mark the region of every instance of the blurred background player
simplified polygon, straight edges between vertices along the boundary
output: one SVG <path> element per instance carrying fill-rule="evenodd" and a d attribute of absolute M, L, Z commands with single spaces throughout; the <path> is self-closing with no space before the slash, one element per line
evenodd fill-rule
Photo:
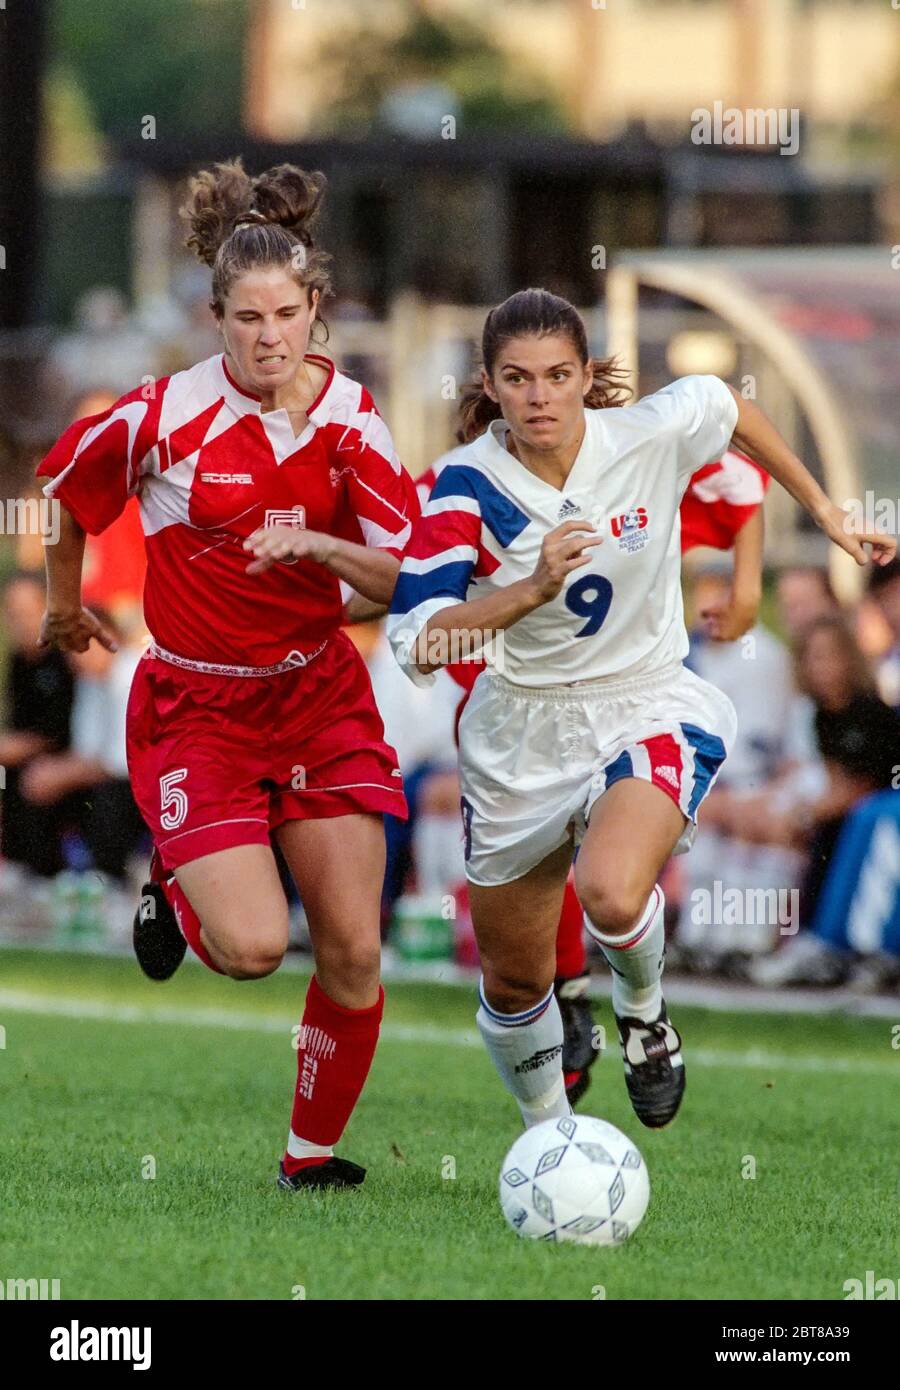
<path fill-rule="evenodd" d="M 852 814 L 873 795 L 893 788 L 900 751 L 900 715 L 879 697 L 874 675 L 845 619 L 841 615 L 817 617 L 805 630 L 797 645 L 797 684 L 813 705 L 815 736 L 823 772 L 823 782 L 816 796 L 794 802 L 778 813 L 765 797 L 746 798 L 731 807 L 731 834 L 752 843 L 803 851 L 805 866 L 801 884 L 799 934 L 791 936 L 776 955 L 754 962 L 752 977 L 757 984 L 833 983 L 845 978 L 851 963 L 847 956 L 833 950 L 812 930 L 821 910 L 829 867 L 839 841 Z"/>
<path fill-rule="evenodd" d="M 2 882 L 4 896 L 20 896 L 26 891 L 28 878 L 50 878 L 63 868 L 58 811 L 53 805 L 40 805 L 24 795 L 21 784 L 31 765 L 42 757 L 61 754 L 68 748 L 74 688 L 74 676 L 63 651 L 49 650 L 40 643 L 41 624 L 47 597 L 42 576 L 27 573 L 10 576 L 3 589 L 3 616 L 8 648 L 4 685 L 5 728 L 0 738 L 0 765 L 5 771 L 0 828 L 0 846 L 4 860 Z"/>
<path fill-rule="evenodd" d="M 107 884 L 105 918 L 115 937 L 124 936 L 134 915 L 128 876 L 131 864 L 148 840 L 148 833 L 134 799 L 128 775 L 126 744 L 126 715 L 132 679 L 144 646 L 125 644 L 122 630 L 108 611 L 96 606 L 93 615 L 118 644 L 115 652 L 95 642 L 82 652 L 70 652 L 67 659 L 76 678 L 71 714 L 71 736 L 68 748 L 43 752 L 30 760 L 21 777 L 21 795 L 33 816 L 46 816 L 49 843 L 68 867 L 102 876 L 99 881 Z"/>
<path fill-rule="evenodd" d="M 134 929 L 135 950 L 145 974 L 164 980 L 179 966 L 187 942 L 209 968 L 239 980 L 263 977 L 278 968 L 288 943 L 288 910 L 269 839 L 274 834 L 305 904 L 316 962 L 299 1033 L 298 1074 L 289 1138 L 277 1180 L 282 1187 L 357 1185 L 366 1170 L 332 1154 L 365 1082 L 377 1041 L 383 1005 L 379 974 L 379 898 L 384 869 L 383 812 L 404 815 L 405 801 L 394 751 L 386 743 L 363 663 L 340 629 L 343 582 L 374 602 L 388 600 L 418 501 L 369 394 L 308 348 L 320 301 L 331 289 L 326 257 L 316 248 L 311 230 L 323 195 L 325 177 L 283 164 L 251 179 L 238 159 L 193 177 L 184 214 L 190 228 L 188 244 L 213 273 L 211 302 L 226 351 L 125 396 L 106 412 L 70 426 L 38 469 L 62 507 L 61 540 L 47 549 L 48 595 L 43 641 L 83 653 L 93 640 L 113 651 L 114 637 L 80 601 L 84 533 L 101 533 L 137 494 L 147 543 L 146 619 L 153 641 L 137 669 L 128 711 L 128 761 L 134 793 L 155 842 L 154 867 Z"/>

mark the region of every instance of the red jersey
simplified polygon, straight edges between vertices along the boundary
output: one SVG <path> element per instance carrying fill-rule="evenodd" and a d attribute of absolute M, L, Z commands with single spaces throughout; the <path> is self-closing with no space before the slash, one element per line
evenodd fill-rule
<path fill-rule="evenodd" d="M 419 508 L 414 486 L 398 459 L 388 430 L 366 389 L 340 373 L 328 359 L 310 355 L 307 359 L 328 369 L 327 380 L 307 412 L 309 425 L 296 437 L 285 409 L 261 412 L 261 398 L 236 385 L 221 354 L 124 396 L 105 412 L 72 423 L 41 463 L 37 475 L 52 478 L 43 491 L 58 498 L 87 533 L 99 534 L 121 514 L 130 495 L 138 495 L 148 556 L 143 612 L 151 634 L 160 648 L 188 659 L 219 664 L 268 667 L 314 651 L 341 626 L 342 598 L 339 578 L 313 561 L 280 562 L 261 574 L 246 574 L 252 556 L 241 544 L 256 529 L 276 523 L 303 527 L 383 549 L 400 558 Z"/>
<path fill-rule="evenodd" d="M 749 457 L 734 449 L 729 449 L 721 459 L 702 468 L 693 475 L 683 498 L 680 510 L 682 553 L 696 546 L 706 546 L 723 550 L 731 548 L 739 531 L 762 503 L 771 476 Z"/>

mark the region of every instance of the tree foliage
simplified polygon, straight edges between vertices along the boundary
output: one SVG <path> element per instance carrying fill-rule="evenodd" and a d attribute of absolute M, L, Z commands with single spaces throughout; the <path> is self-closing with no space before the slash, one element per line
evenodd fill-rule
<path fill-rule="evenodd" d="M 390 93 L 417 82 L 446 85 L 457 97 L 461 125 L 466 131 L 521 130 L 550 133 L 566 131 L 568 119 L 555 94 L 534 73 L 522 69 L 479 27 L 458 17 L 441 18 L 419 11 L 412 15 L 399 37 L 392 37 L 376 27 L 354 32 L 352 46 L 344 37 L 323 49 L 322 58 L 334 71 L 337 96 L 324 116 L 330 127 L 352 132 L 370 131 L 383 123 L 383 102 Z"/>
<path fill-rule="evenodd" d="M 151 114 L 156 120 L 157 138 L 238 127 L 241 121 L 243 52 L 248 12 L 248 0 L 56 0 L 51 9 L 50 62 L 73 75 L 84 91 L 100 130 L 110 137 L 139 137 L 142 118 Z"/>

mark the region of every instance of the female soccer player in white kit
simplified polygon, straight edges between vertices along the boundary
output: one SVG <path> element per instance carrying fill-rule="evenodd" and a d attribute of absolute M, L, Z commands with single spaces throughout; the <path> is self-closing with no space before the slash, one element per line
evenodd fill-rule
<path fill-rule="evenodd" d="M 675 1116 L 686 1084 L 680 1037 L 669 1020 L 662 992 L 664 898 L 656 880 L 670 855 L 690 848 L 698 812 L 736 733 L 731 701 L 682 666 L 688 649 L 680 585 L 679 503 L 693 473 L 724 454 L 731 441 L 762 464 L 812 515 L 834 542 L 865 564 L 864 540 L 885 564 L 896 544 L 884 536 L 851 534 L 845 513 L 830 501 L 763 414 L 715 376 L 689 376 L 623 409 L 613 364 L 590 360 L 583 322 L 571 305 L 543 290 L 516 293 L 488 315 L 483 336 L 482 388 L 467 404 L 473 427 L 490 426 L 442 471 L 406 548 L 388 628 L 397 658 L 413 680 L 422 681 L 478 638 L 497 639 L 460 722 L 460 776 L 470 901 L 483 969 L 478 1024 L 502 1079 L 517 1101 L 526 1125 L 569 1113 L 561 1064 L 562 1026 L 553 990 L 556 933 L 565 881 L 577 844 L 576 885 L 588 928 L 614 970 L 613 999 L 632 1107 L 645 1126 L 662 1127 Z"/>

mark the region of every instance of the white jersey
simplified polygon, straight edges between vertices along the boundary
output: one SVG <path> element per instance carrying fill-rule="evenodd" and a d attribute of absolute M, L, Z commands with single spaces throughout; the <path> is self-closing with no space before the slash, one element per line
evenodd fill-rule
<path fill-rule="evenodd" d="M 558 596 L 508 627 L 488 660 L 513 684 L 535 687 L 651 673 L 683 659 L 688 650 L 681 591 L 680 503 L 693 472 L 723 456 L 737 423 L 737 405 L 729 389 L 715 376 L 687 376 L 628 407 L 585 410 L 585 437 L 562 491 L 534 475 L 505 448 L 506 424 L 500 419 L 443 467 L 406 548 L 388 622 L 388 634 L 399 662 L 416 683 L 427 681 L 409 661 L 410 648 L 429 619 L 444 608 L 490 594 L 534 573 L 545 535 L 566 520 L 591 521 L 603 543 L 589 550 L 590 563 L 572 572 Z"/>

